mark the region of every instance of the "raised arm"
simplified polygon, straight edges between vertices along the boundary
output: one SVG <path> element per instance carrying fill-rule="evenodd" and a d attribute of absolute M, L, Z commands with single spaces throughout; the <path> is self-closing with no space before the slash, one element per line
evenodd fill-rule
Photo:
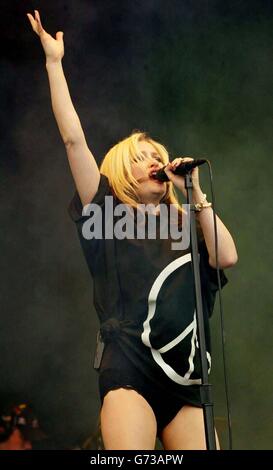
<path fill-rule="evenodd" d="M 56 32 L 56 40 L 45 31 L 41 23 L 39 12 L 36 9 L 34 17 L 29 13 L 27 15 L 34 31 L 39 37 L 46 56 L 46 69 L 48 74 L 53 112 L 56 119 L 61 136 L 65 145 L 66 150 L 71 170 L 82 204 L 84 205 L 91 202 L 98 188 L 100 177 L 98 166 L 86 142 L 84 133 L 78 116 L 72 102 L 62 66 L 62 60 L 64 53 L 63 32 Z"/>

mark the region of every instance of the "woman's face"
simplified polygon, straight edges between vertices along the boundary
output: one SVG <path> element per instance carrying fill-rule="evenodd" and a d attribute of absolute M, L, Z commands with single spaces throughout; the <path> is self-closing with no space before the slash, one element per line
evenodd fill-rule
<path fill-rule="evenodd" d="M 137 192 L 141 203 L 146 204 L 151 203 L 155 205 L 158 205 L 165 194 L 167 189 L 167 182 L 161 182 L 151 177 L 152 172 L 158 170 L 163 167 L 163 163 L 160 156 L 156 150 L 153 145 L 146 141 L 140 141 L 138 144 L 140 149 L 146 158 L 142 161 L 132 163 L 132 173 L 134 177 L 140 184 Z"/>

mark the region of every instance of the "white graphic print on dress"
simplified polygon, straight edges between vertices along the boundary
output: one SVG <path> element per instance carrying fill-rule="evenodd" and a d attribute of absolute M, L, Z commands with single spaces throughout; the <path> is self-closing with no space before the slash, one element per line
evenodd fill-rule
<path fill-rule="evenodd" d="M 167 344 L 159 349 L 153 348 L 150 341 L 151 327 L 150 323 L 156 312 L 156 304 L 158 295 L 163 284 L 170 274 L 185 264 L 191 262 L 191 254 L 189 253 L 178 258 L 165 267 L 163 271 L 159 274 L 150 291 L 148 298 L 148 315 L 143 324 L 143 332 L 141 336 L 142 342 L 151 349 L 151 352 L 155 361 L 163 370 L 170 379 L 179 384 L 184 385 L 200 384 L 202 379 L 192 379 L 190 378 L 194 370 L 194 359 L 196 351 L 198 347 L 197 332 L 196 311 L 194 311 L 194 319 L 179 335 Z M 184 376 L 179 374 L 168 364 L 163 359 L 162 354 L 168 351 L 184 340 L 191 333 L 191 347 L 188 358 L 189 369 Z M 208 351 L 207 353 L 207 357 L 210 369 L 211 363 L 211 357 Z"/>

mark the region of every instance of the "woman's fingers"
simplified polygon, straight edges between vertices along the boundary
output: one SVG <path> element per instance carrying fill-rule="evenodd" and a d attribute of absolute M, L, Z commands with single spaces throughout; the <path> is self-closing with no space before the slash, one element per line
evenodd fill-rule
<path fill-rule="evenodd" d="M 38 10 L 34 10 L 35 14 L 35 19 L 40 26 L 42 27 L 40 16 L 39 12 Z"/>
<path fill-rule="evenodd" d="M 171 162 L 170 163 L 173 169 L 177 168 L 179 165 L 193 160 L 193 158 L 189 157 L 180 157 L 176 158 Z"/>
<path fill-rule="evenodd" d="M 56 39 L 57 41 L 61 41 L 63 38 L 63 34 L 65 34 L 61 31 L 58 31 L 56 34 Z"/>
<path fill-rule="evenodd" d="M 38 30 L 40 34 L 43 30 L 43 28 L 41 22 L 40 15 L 38 10 L 35 10 L 35 18 L 38 25 Z"/>
<path fill-rule="evenodd" d="M 33 15 L 29 13 L 27 13 L 27 16 L 35 33 L 39 35 L 43 32 L 43 28 L 41 23 L 40 16 L 38 10 L 35 10 L 35 17 L 33 17 Z"/>
<path fill-rule="evenodd" d="M 172 173 L 173 171 L 176 167 L 169 162 L 164 168 L 164 171 L 167 173 Z"/>
<path fill-rule="evenodd" d="M 194 159 L 190 157 L 179 157 L 175 159 L 171 162 L 173 163 L 178 164 L 184 163 L 190 161 L 191 161 Z"/>
<path fill-rule="evenodd" d="M 35 20 L 33 16 L 29 13 L 27 13 L 27 16 L 31 24 L 33 30 L 38 34 L 37 25 Z"/>

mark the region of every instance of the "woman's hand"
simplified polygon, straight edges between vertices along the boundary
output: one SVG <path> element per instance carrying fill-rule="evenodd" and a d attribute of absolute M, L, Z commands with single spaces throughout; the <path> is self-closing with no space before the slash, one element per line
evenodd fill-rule
<path fill-rule="evenodd" d="M 170 181 L 172 181 L 175 186 L 183 193 L 186 198 L 187 194 L 185 187 L 185 181 L 184 176 L 180 176 L 172 172 L 182 163 L 193 161 L 193 158 L 187 157 L 178 157 L 168 164 L 167 165 L 164 170 L 168 177 Z M 191 174 L 193 185 L 193 197 L 195 193 L 197 195 L 202 194 L 199 182 L 199 173 L 198 166 L 192 170 Z"/>
<path fill-rule="evenodd" d="M 60 31 L 56 33 L 56 39 L 55 39 L 43 29 L 40 18 L 39 12 L 36 9 L 34 18 L 30 13 L 27 13 L 27 16 L 35 33 L 39 36 L 46 56 L 47 62 L 60 62 L 64 55 L 63 32 Z"/>

